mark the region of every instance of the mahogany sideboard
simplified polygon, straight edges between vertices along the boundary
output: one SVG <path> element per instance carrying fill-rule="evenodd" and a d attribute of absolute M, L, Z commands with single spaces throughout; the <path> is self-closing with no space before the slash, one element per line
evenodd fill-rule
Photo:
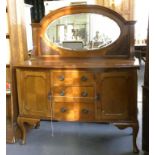
<path fill-rule="evenodd" d="M 39 24 L 32 24 L 33 30 L 34 47 L 33 54 L 35 58 L 26 61 L 20 64 L 15 65 L 17 82 L 18 100 L 19 109 L 18 124 L 22 132 L 22 143 L 26 143 L 26 130 L 25 123 L 29 124 L 35 127 L 38 127 L 40 120 L 46 120 L 71 121 L 78 122 L 103 122 L 112 123 L 120 129 L 131 127 L 133 130 L 133 151 L 138 153 L 138 148 L 136 142 L 139 127 L 137 117 L 137 70 L 139 65 L 135 60 L 133 56 L 134 51 L 134 21 L 127 21 L 120 15 L 112 10 L 104 7 L 93 5 L 79 5 L 61 8 L 46 15 Z M 114 20 L 116 29 L 120 34 L 113 40 L 114 35 L 110 32 L 114 29 L 103 30 L 104 26 L 99 28 L 101 34 L 109 32 L 109 38 L 98 42 L 99 46 L 95 47 L 92 46 L 93 38 L 87 29 L 91 30 L 91 26 L 79 27 L 75 20 L 78 17 L 88 20 L 82 25 L 87 25 L 89 19 L 90 19 L 99 14 L 99 18 L 104 15 L 103 19 L 111 24 Z M 87 32 L 84 39 L 82 33 L 77 33 L 73 41 L 68 40 L 69 48 L 63 47 L 63 42 L 59 35 L 60 35 L 58 26 L 64 25 L 66 21 L 72 22 L 73 17 L 75 22 L 73 26 L 77 32 Z M 66 32 L 70 27 L 68 22 L 68 24 L 64 26 L 64 31 Z M 78 45 L 74 43 L 80 43 Z"/>

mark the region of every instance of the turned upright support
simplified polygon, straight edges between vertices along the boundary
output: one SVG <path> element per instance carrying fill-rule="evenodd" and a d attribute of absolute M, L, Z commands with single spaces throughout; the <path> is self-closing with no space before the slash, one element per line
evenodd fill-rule
<path fill-rule="evenodd" d="M 32 28 L 32 34 L 33 44 L 32 57 L 35 57 L 39 55 L 38 51 L 39 43 L 39 35 L 40 27 L 41 29 L 40 23 L 33 23 L 31 24 Z"/>

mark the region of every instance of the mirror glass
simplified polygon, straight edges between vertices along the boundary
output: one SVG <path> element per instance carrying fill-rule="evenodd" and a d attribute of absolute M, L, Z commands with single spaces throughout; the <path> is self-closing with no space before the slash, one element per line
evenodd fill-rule
<path fill-rule="evenodd" d="M 48 41 L 53 44 L 62 48 L 68 49 L 71 50 L 85 51 L 97 49 L 104 48 L 108 46 L 114 42 L 119 38 L 121 32 L 120 29 L 119 25 L 113 20 L 108 17 L 99 14 L 89 13 L 81 13 L 79 14 L 75 14 L 63 16 L 55 20 L 49 24 L 45 32 L 45 36 Z"/>

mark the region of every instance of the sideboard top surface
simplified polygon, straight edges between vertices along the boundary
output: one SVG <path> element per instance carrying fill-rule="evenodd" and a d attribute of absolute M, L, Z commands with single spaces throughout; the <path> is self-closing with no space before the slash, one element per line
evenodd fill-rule
<path fill-rule="evenodd" d="M 139 68 L 139 64 L 137 60 L 131 59 L 100 59 L 94 60 L 82 59 L 84 60 L 78 59 L 80 60 L 75 59 L 71 59 L 58 61 L 58 60 L 49 61 L 45 61 L 36 59 L 37 60 L 33 59 L 35 60 L 28 60 L 22 63 L 14 65 L 15 68 L 39 68 L 46 69 L 44 68 L 55 69 L 59 68 L 70 69 L 85 69 L 85 68 L 90 69 L 97 68 L 95 69 L 100 69 L 117 68 Z"/>

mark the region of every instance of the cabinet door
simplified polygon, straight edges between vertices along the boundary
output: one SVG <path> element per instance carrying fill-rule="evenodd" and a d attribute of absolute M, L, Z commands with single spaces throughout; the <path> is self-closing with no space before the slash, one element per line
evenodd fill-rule
<path fill-rule="evenodd" d="M 100 77 L 101 79 L 100 78 L 99 88 L 100 92 L 101 112 L 101 117 L 103 120 L 109 119 L 107 120 L 125 119 L 129 116 L 128 115 L 129 95 L 129 77 L 127 72 L 110 72 L 108 73 L 102 73 Z"/>
<path fill-rule="evenodd" d="M 49 96 L 48 96 L 50 92 L 49 72 L 47 71 L 43 71 L 25 70 L 17 70 L 17 79 L 18 91 L 18 95 L 19 109 L 20 115 L 35 116 L 40 117 L 44 117 L 44 118 L 50 115 L 50 104 Z"/>

